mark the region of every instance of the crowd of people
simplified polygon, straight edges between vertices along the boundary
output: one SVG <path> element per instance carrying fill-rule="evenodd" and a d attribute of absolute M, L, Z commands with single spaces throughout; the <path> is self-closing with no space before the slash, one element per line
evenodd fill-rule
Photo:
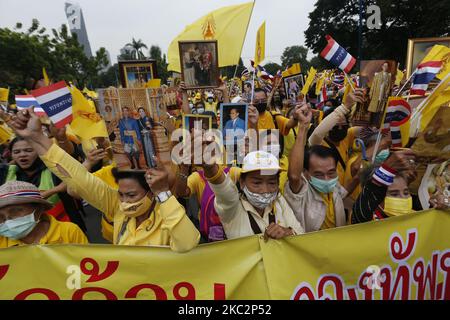
<path fill-rule="evenodd" d="M 62 129 L 43 123 L 31 109 L 19 111 L 0 111 L 3 122 L 15 132 L 15 138 L 2 146 L 4 163 L 0 167 L 0 248 L 36 244 L 88 244 L 84 201 L 102 213 L 102 236 L 114 245 L 151 246 L 168 246 L 176 252 L 188 252 L 199 244 L 262 234 L 267 241 L 374 220 L 381 220 L 422 210 L 416 191 L 411 190 L 412 183 L 418 179 L 416 155 L 409 149 L 394 149 L 390 134 L 383 134 L 380 144 L 375 143 L 380 129 L 374 126 L 360 127 L 352 124 L 350 116 L 353 105 L 364 102 L 364 90 L 357 88 L 344 96 L 343 89 L 331 82 L 328 86 L 327 101 L 319 101 L 312 88 L 305 97 L 298 91 L 295 102 L 288 97 L 282 85 L 267 90 L 263 87 L 254 87 L 251 81 L 244 82 L 241 89 L 237 89 L 233 80 L 213 90 L 186 90 L 183 82 L 179 87 L 179 105 L 168 106 L 172 127 L 180 127 L 182 114 L 210 115 L 213 120 L 213 129 L 220 126 L 220 105 L 226 103 L 248 104 L 248 130 L 266 133 L 268 143 L 245 149 L 243 161 L 239 163 L 208 162 L 165 165 L 157 156 L 153 159 L 156 166 L 144 172 L 119 171 L 113 164 L 102 166 L 102 160 L 107 156 L 106 150 L 96 148 L 84 154 Z M 135 130 L 138 141 L 143 128 L 158 125 L 150 119 L 130 119 L 126 114 L 119 124 L 122 139 L 127 147 L 125 151 L 134 167 L 139 168 L 139 160 L 134 157 L 135 141 L 122 133 Z M 430 201 L 430 208 L 449 209 L 448 190 L 439 190 Z M 192 139 L 202 139 L 202 149 L 215 142 L 204 138 L 204 131 L 199 130 Z M 239 109 L 231 109 L 235 117 L 230 120 L 230 126 L 238 120 Z M 441 176 L 449 176 L 446 163 Z"/>

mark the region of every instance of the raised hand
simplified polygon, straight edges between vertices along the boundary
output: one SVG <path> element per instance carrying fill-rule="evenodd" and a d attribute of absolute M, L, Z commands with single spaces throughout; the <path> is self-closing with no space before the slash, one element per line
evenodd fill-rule
<path fill-rule="evenodd" d="M 18 135 L 24 138 L 28 138 L 39 137 L 43 136 L 42 127 L 41 121 L 35 113 L 30 109 L 19 111 L 16 115 L 12 115 L 7 123 L 16 133 Z M 8 118 L 2 110 L 0 116 L 0 117 L 4 118 L 4 117 Z"/>
<path fill-rule="evenodd" d="M 361 104 L 365 102 L 364 91 L 364 89 L 360 88 L 356 88 L 355 91 L 352 92 L 347 95 L 345 101 L 344 100 L 344 105 L 349 109 L 351 109 L 354 104 L 357 103 L 361 103 Z"/>
<path fill-rule="evenodd" d="M 293 114 L 294 119 L 298 120 L 299 126 L 304 127 L 308 127 L 311 122 L 313 114 L 310 105 L 306 103 L 298 104 L 295 108 L 294 115 Z"/>
<path fill-rule="evenodd" d="M 256 129 L 259 118 L 259 113 L 255 106 L 251 105 L 249 105 L 248 108 L 248 119 L 250 128 Z"/>
<path fill-rule="evenodd" d="M 416 164 L 416 155 L 412 150 L 408 149 L 404 149 L 402 150 L 392 151 L 388 159 L 383 163 L 398 172 L 407 171 L 414 171 Z"/>
<path fill-rule="evenodd" d="M 156 163 L 156 167 L 146 170 L 145 177 L 147 182 L 153 194 L 157 195 L 162 192 L 169 191 L 169 181 L 168 177 L 169 177 L 167 169 L 158 157 L 153 157 Z"/>

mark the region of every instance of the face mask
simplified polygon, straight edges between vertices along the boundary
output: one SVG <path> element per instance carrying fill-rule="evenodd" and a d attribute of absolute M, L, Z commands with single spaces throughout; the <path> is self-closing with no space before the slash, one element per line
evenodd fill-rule
<path fill-rule="evenodd" d="M 329 106 L 325 106 L 324 105 L 323 110 L 324 113 L 331 109 L 331 107 Z"/>
<path fill-rule="evenodd" d="M 258 209 L 264 209 L 273 203 L 273 202 L 276 198 L 278 194 L 278 190 L 277 192 L 269 193 L 262 193 L 262 194 L 250 192 L 245 185 L 243 189 L 245 195 L 246 195 L 247 199 L 250 203 L 253 206 Z"/>
<path fill-rule="evenodd" d="M 280 145 L 266 145 L 261 147 L 262 151 L 269 153 L 270 153 L 276 157 L 279 158 L 281 150 L 281 149 Z"/>
<path fill-rule="evenodd" d="M 381 164 L 382 163 L 389 157 L 390 153 L 388 149 L 387 149 L 380 151 L 376 156 L 375 161 L 377 164 Z"/>
<path fill-rule="evenodd" d="M 120 203 L 120 209 L 126 216 L 130 218 L 134 218 L 142 215 L 148 212 L 150 208 L 152 203 L 150 199 L 148 198 L 146 194 L 142 199 L 137 202 L 133 203 L 129 203 L 123 202 Z"/>
<path fill-rule="evenodd" d="M 0 235 L 9 238 L 17 240 L 21 239 L 25 237 L 35 228 L 39 221 L 35 221 L 34 215 L 35 211 L 32 212 L 32 213 L 26 216 L 10 220 L 5 221 L 4 223 L 0 224 Z"/>
<path fill-rule="evenodd" d="M 334 127 L 329 133 L 329 137 L 332 141 L 339 142 L 345 139 L 346 135 L 347 137 L 348 128 L 349 127 L 345 126 L 340 129 L 338 127 Z"/>
<path fill-rule="evenodd" d="M 384 212 L 389 216 L 398 216 L 411 213 L 412 211 L 412 197 L 406 198 L 387 197 L 385 198 L 384 207 Z"/>
<path fill-rule="evenodd" d="M 338 181 L 338 176 L 334 179 L 330 180 L 324 180 L 313 177 L 312 176 L 310 182 L 313 187 L 318 191 L 325 194 L 333 192 L 336 186 Z"/>
<path fill-rule="evenodd" d="M 208 99 L 208 102 L 211 103 L 213 102 L 213 99 Z"/>
<path fill-rule="evenodd" d="M 260 104 L 256 104 L 255 106 L 259 113 L 264 113 L 267 109 L 267 103 L 258 103 Z"/>

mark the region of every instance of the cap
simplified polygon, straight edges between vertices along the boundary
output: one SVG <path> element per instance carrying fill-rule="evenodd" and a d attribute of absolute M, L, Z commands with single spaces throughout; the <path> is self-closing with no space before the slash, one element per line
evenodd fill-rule
<path fill-rule="evenodd" d="M 34 185 L 30 183 L 21 181 L 10 181 L 0 186 L 0 208 L 11 205 L 25 204 L 30 203 L 34 203 L 43 205 L 47 210 L 51 209 L 53 206 L 51 203 L 43 198 L 38 188 Z"/>
<path fill-rule="evenodd" d="M 275 156 L 270 153 L 263 151 L 256 151 L 248 154 L 244 159 L 241 173 L 247 173 L 257 171 L 263 171 L 263 175 L 274 175 L 283 170 L 279 165 L 279 160 Z"/>

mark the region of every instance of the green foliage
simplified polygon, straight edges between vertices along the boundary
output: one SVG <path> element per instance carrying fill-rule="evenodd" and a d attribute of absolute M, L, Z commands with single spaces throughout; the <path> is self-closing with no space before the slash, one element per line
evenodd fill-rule
<path fill-rule="evenodd" d="M 307 58 L 308 53 L 308 49 L 302 46 L 292 46 L 286 48 L 283 53 L 281 59 L 283 70 L 284 70 L 289 67 L 296 63 L 300 63 L 302 70 L 308 70 L 310 66 L 310 64 Z"/>
<path fill-rule="evenodd" d="M 363 31 L 362 59 L 368 60 L 373 59 L 394 59 L 403 65 L 406 60 L 408 38 L 437 37 L 449 35 L 450 31 L 450 0 L 435 0 L 431 1 L 417 0 L 364 0 L 365 5 L 369 6 L 374 4 L 379 6 L 381 10 L 381 29 L 369 30 L 366 25 L 366 20 L 369 16 L 364 8 Z M 307 46 L 315 53 L 319 53 L 326 45 L 325 35 L 329 34 L 356 58 L 358 54 L 358 36 L 359 0 L 318 0 L 315 5 L 315 9 L 309 14 L 310 22 L 309 27 L 305 32 Z"/>
<path fill-rule="evenodd" d="M 92 87 L 99 81 L 99 72 L 108 63 L 105 49 L 101 48 L 97 51 L 95 57 L 87 58 L 84 53 L 82 47 L 78 42 L 75 34 L 71 35 L 66 25 L 62 25 L 59 31 L 54 29 L 51 30 L 51 35 L 47 34 L 45 28 L 41 27 L 38 20 L 33 19 L 31 26 L 26 31 L 22 31 L 22 23 L 17 23 L 15 29 L 0 28 L 0 87 L 11 87 L 11 95 L 23 93 L 24 89 L 31 90 L 35 82 L 42 78 L 42 67 L 46 68 L 47 73 L 53 82 L 64 80 L 68 82 L 72 82 L 80 88 L 85 86 Z"/>
<path fill-rule="evenodd" d="M 168 65 L 167 61 L 166 54 L 162 54 L 161 48 L 158 46 L 152 45 L 149 52 L 150 56 L 150 58 L 156 60 L 158 77 L 162 80 L 162 83 L 167 83 L 167 80 L 169 76 L 169 73 L 167 69 Z"/>
<path fill-rule="evenodd" d="M 142 51 L 143 48 L 148 49 L 147 45 L 144 44 L 140 39 L 136 41 L 133 37 L 131 43 L 127 43 L 126 46 L 128 46 L 132 48 L 131 53 L 133 60 L 142 60 L 147 59 Z"/>

